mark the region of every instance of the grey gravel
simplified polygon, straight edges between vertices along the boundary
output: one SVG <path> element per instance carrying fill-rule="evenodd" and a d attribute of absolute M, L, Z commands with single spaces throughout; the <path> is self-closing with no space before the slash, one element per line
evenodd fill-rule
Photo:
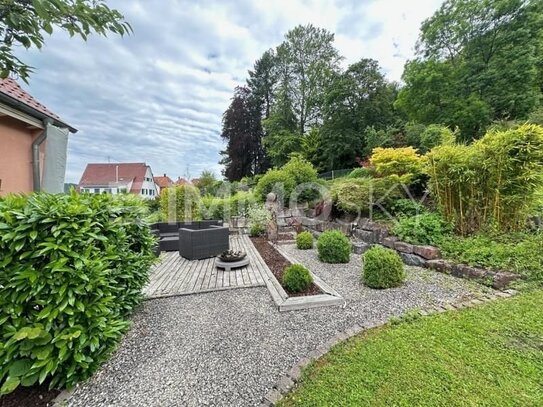
<path fill-rule="evenodd" d="M 261 287 L 217 292 L 147 301 L 133 318 L 134 324 L 114 356 L 88 381 L 76 387 L 68 402 L 70 406 L 242 406 L 260 405 L 262 399 L 282 375 L 286 373 L 299 361 L 335 335 L 357 324 L 361 326 L 374 326 L 409 310 L 445 304 L 479 297 L 489 290 L 474 283 L 420 268 L 408 267 L 408 280 L 403 287 L 387 290 L 374 290 L 364 287 L 360 281 L 361 256 L 353 255 L 350 264 L 336 265 L 324 264 L 318 261 L 315 250 L 299 251 L 292 244 L 283 247 L 293 259 L 303 263 L 340 293 L 348 301 L 345 308 L 333 307 L 281 313 L 277 311 L 267 289 Z"/>

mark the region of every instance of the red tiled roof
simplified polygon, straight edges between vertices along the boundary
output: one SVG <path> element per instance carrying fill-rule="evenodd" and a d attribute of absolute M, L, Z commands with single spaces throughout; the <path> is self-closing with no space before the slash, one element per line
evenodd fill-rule
<path fill-rule="evenodd" d="M 8 78 L 4 79 L 0 79 L 0 93 L 6 96 L 16 102 L 19 102 L 31 109 L 55 120 L 70 128 L 73 132 L 77 131 L 66 123 L 56 114 L 49 110 L 46 106 L 42 104 L 27 92 L 21 88 L 19 84 L 12 78 Z"/>
<path fill-rule="evenodd" d="M 154 177 L 154 182 L 161 188 L 165 188 L 169 187 L 173 185 L 173 182 L 170 178 L 164 174 L 164 176 L 160 176 Z"/>
<path fill-rule="evenodd" d="M 87 165 L 79 183 L 79 188 L 84 187 L 115 185 L 117 180 L 117 170 L 118 172 L 118 179 L 119 183 L 126 183 L 133 181 L 130 192 L 138 194 L 141 192 L 141 189 L 148 166 L 144 163 L 92 163 Z"/>
<path fill-rule="evenodd" d="M 190 183 L 190 182 L 183 178 L 179 177 L 178 178 L 175 183 L 175 185 L 189 185 Z"/>

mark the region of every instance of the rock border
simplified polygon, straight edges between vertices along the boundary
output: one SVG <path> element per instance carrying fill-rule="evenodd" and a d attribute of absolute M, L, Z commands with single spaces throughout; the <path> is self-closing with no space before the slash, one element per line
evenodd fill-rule
<path fill-rule="evenodd" d="M 329 352 L 331 348 L 344 341 L 364 331 L 382 326 L 388 323 L 392 317 L 385 321 L 373 324 L 355 325 L 350 328 L 335 335 L 326 342 L 309 353 L 308 356 L 301 359 L 284 375 L 279 378 L 272 388 L 262 399 L 261 406 L 269 407 L 274 406 L 294 387 L 301 377 L 303 369 Z M 517 294 L 518 291 L 511 289 L 500 291 L 490 294 L 486 294 L 481 298 L 440 306 L 436 306 L 425 308 L 418 310 L 418 314 L 422 317 L 445 312 L 459 310 L 465 308 L 471 308 L 488 302 L 511 297 Z"/>
<path fill-rule="evenodd" d="M 286 292 L 268 267 L 263 261 L 265 266 L 262 271 L 265 273 L 265 283 L 277 307 L 280 312 L 288 311 L 301 310 L 326 306 L 339 306 L 344 307 L 346 302 L 341 295 L 321 279 L 310 271 L 314 283 L 324 294 L 308 296 L 289 297 Z M 279 245 L 267 242 L 272 246 L 292 264 L 300 264 L 283 251 Z M 255 247 L 255 255 L 261 257 Z"/>
<path fill-rule="evenodd" d="M 381 245 L 396 251 L 401 256 L 402 260 L 406 265 L 426 268 L 465 279 L 470 279 L 499 290 L 504 290 L 514 281 L 522 279 L 521 275 L 505 271 L 496 271 L 454 262 L 443 259 L 438 248 L 427 245 L 414 245 L 406 242 L 400 241 L 398 237 L 390 235 L 388 228 L 367 218 L 363 218 L 354 223 L 335 221 L 334 222 L 321 220 L 316 218 L 300 217 L 299 220 L 303 228 L 309 231 L 317 238 L 323 232 L 329 230 L 339 230 L 351 238 L 353 253 L 362 254 L 375 245 Z"/>

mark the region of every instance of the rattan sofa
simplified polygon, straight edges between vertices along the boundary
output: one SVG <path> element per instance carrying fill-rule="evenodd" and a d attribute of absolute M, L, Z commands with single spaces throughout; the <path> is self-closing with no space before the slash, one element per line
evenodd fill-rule
<path fill-rule="evenodd" d="M 216 256 L 229 249 L 229 228 L 215 225 L 209 225 L 211 226 L 198 229 L 190 228 L 179 228 L 179 254 L 183 257 L 192 260 L 202 259 Z"/>
<path fill-rule="evenodd" d="M 179 251 L 179 229 L 181 228 L 198 230 L 207 228 L 211 226 L 222 226 L 222 221 L 216 220 L 203 220 L 205 221 L 183 222 L 168 222 L 156 223 L 150 226 L 152 230 L 159 240 L 159 245 L 158 247 L 160 252 L 165 251 Z"/>

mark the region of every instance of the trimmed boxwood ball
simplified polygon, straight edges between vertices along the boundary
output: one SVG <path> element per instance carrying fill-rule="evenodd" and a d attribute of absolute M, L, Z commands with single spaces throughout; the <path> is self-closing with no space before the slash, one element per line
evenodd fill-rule
<path fill-rule="evenodd" d="M 317 243 L 318 255 L 320 260 L 326 263 L 348 263 L 350 259 L 351 249 L 351 242 L 343 233 L 337 230 L 331 230 L 323 233 L 319 238 Z"/>
<path fill-rule="evenodd" d="M 365 285 L 371 288 L 375 288 L 380 289 L 398 287 L 405 281 L 405 275 L 404 266 L 400 256 L 393 250 L 379 246 L 375 246 L 367 251 L 363 257 L 363 280 Z"/>
<path fill-rule="evenodd" d="M 284 288 L 288 291 L 293 292 L 301 292 L 307 289 L 313 283 L 313 279 L 308 269 L 303 266 L 299 264 L 295 264 L 286 268 L 282 278 L 282 284 Z"/>
<path fill-rule="evenodd" d="M 297 248 L 301 250 L 305 250 L 312 249 L 313 247 L 313 237 L 311 233 L 307 231 L 306 231 L 299 233 L 296 237 L 296 242 Z"/>

